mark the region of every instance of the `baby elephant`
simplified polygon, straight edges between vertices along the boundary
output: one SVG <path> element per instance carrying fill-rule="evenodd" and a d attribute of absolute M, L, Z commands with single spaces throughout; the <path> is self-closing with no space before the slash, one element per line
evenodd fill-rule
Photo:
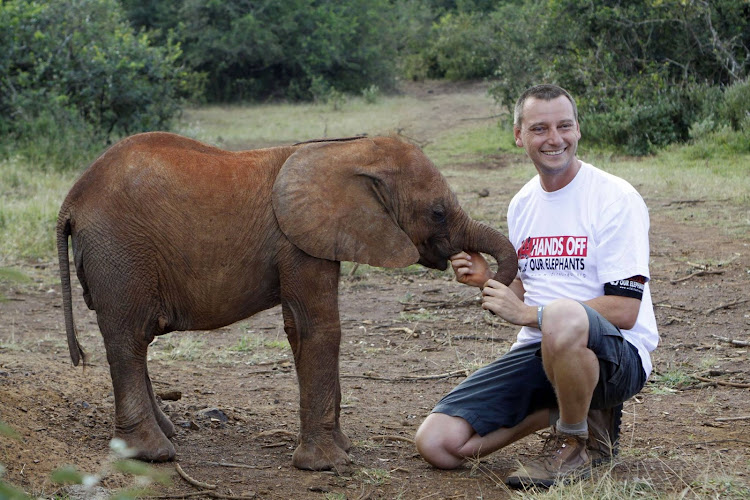
<path fill-rule="evenodd" d="M 494 255 L 500 267 L 496 279 L 508 285 L 517 272 L 516 254 L 510 242 L 500 233 L 467 217 L 440 172 L 418 148 L 393 137 L 357 138 L 315 141 L 284 147 L 232 152 L 169 133 L 144 133 L 127 138 L 108 149 L 81 175 L 62 204 L 56 228 L 65 322 L 70 353 L 74 366 L 85 356 L 76 336 L 72 313 L 68 242 L 71 237 L 75 268 L 87 306 L 95 311 L 106 349 L 115 396 L 115 436 L 123 439 L 146 461 L 166 461 L 176 456 L 170 439 L 175 427 L 157 405 L 147 370 L 147 346 L 156 336 L 177 330 L 207 330 L 220 328 L 281 303 L 285 331 L 293 352 L 300 392 L 300 441 L 292 460 L 297 468 L 320 470 L 347 463 L 351 442 L 339 427 L 340 393 L 338 358 L 341 331 L 337 303 L 340 260 L 385 267 L 404 267 L 418 262 L 430 268 L 446 269 L 448 256 L 465 249 Z"/>

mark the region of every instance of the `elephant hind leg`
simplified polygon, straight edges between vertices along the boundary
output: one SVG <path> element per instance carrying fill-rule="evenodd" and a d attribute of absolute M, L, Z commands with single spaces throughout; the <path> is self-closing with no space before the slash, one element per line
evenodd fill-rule
<path fill-rule="evenodd" d="M 169 418 L 161 409 L 154 393 L 151 380 L 148 374 L 147 366 L 146 368 L 146 385 L 154 414 L 158 425 L 167 438 L 173 437 L 176 433 L 174 425 Z"/>
<path fill-rule="evenodd" d="M 142 329 L 134 333 L 126 329 L 113 332 L 114 329 L 107 326 L 106 321 L 99 320 L 100 328 L 104 337 L 115 397 L 115 437 L 123 439 L 129 447 L 136 451 L 135 459 L 159 462 L 173 459 L 176 453 L 175 448 L 166 436 L 163 426 L 170 432 L 174 433 L 174 428 L 166 417 L 156 405 L 147 372 L 146 357 L 148 343 Z"/>

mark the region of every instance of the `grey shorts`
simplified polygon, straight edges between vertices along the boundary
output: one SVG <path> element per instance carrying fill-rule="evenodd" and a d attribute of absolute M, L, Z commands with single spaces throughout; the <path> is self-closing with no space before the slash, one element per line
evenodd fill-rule
<path fill-rule="evenodd" d="M 501 427 L 513 427 L 534 411 L 545 408 L 556 408 L 557 404 L 554 389 L 543 371 L 540 342 L 509 351 L 497 360 L 473 373 L 443 398 L 432 411 L 464 418 L 481 437 Z M 637 349 L 623 338 L 620 330 L 594 310 L 584 304 L 590 324 L 588 346 L 599 359 L 600 373 L 599 380 L 592 397 L 591 408 L 600 409 L 613 407 L 625 401 L 639 392 L 645 383 L 646 377 Z"/>

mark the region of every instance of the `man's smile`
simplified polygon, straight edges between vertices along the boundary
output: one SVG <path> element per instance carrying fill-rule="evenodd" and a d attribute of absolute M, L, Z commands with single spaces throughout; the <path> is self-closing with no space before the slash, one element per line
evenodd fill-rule
<path fill-rule="evenodd" d="M 557 156 L 563 154 L 567 148 L 563 148 L 565 149 L 562 149 L 554 151 L 542 151 L 542 154 L 549 156 Z"/>

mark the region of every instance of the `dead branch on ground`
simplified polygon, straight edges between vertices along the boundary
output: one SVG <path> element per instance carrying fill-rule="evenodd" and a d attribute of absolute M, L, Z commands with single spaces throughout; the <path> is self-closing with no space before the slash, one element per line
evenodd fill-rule
<path fill-rule="evenodd" d="M 749 420 L 750 420 L 750 415 L 744 415 L 746 416 L 728 417 L 719 417 L 715 418 L 715 421 L 725 422 L 728 421 Z"/>
<path fill-rule="evenodd" d="M 656 303 L 655 302 L 654 307 L 659 307 L 672 309 L 681 311 L 686 312 L 693 312 L 693 310 L 692 309 L 681 306 L 677 306 L 669 304 L 664 302 L 659 302 L 661 303 Z"/>
<path fill-rule="evenodd" d="M 723 274 L 725 272 L 722 270 L 701 270 L 694 272 L 687 276 L 681 278 L 675 279 L 671 279 L 669 283 L 674 284 L 688 280 L 695 277 L 709 275 L 719 274 Z"/>
<path fill-rule="evenodd" d="M 376 440 L 389 441 L 399 441 L 414 444 L 414 440 L 409 438 L 397 435 L 378 435 L 369 438 L 374 441 Z"/>
<path fill-rule="evenodd" d="M 750 341 L 747 341 L 732 339 L 725 337 L 713 334 L 712 333 L 712 337 L 722 341 L 725 342 L 729 343 L 736 346 L 750 346 Z"/>
<path fill-rule="evenodd" d="M 253 440 L 258 439 L 264 437 L 276 435 L 283 435 L 288 437 L 296 441 L 298 437 L 297 433 L 284 429 L 273 429 L 264 431 L 254 434 L 247 439 Z"/>
<path fill-rule="evenodd" d="M 729 308 L 733 306 L 743 304 L 747 302 L 750 302 L 750 298 L 746 298 L 744 299 L 740 299 L 733 301 L 708 309 L 704 314 L 708 315 L 718 310 L 725 309 Z"/>
<path fill-rule="evenodd" d="M 212 490 L 217 488 L 217 485 L 207 483 L 196 480 L 189 476 L 182 468 L 179 463 L 175 462 L 175 468 L 179 475 L 187 482 L 193 486 L 206 490 Z"/>
<path fill-rule="evenodd" d="M 374 380 L 394 382 L 407 381 L 412 381 L 433 380 L 458 377 L 464 377 L 469 375 L 469 371 L 465 369 L 433 375 L 417 376 L 402 376 L 393 378 L 376 376 L 378 375 L 364 374 L 360 375 L 356 374 L 342 374 L 341 377 L 348 378 L 358 378 Z"/>
<path fill-rule="evenodd" d="M 211 465 L 230 468 L 258 469 L 268 469 L 273 467 L 271 466 L 256 466 L 252 465 L 235 463 L 225 462 L 204 462 L 208 465 Z"/>
<path fill-rule="evenodd" d="M 402 310 L 406 312 L 422 309 L 452 309 L 471 306 L 478 303 L 476 295 L 468 298 L 461 298 L 457 300 L 449 301 L 436 301 L 422 300 L 418 303 L 406 302 L 399 302 L 403 306 Z"/>
<path fill-rule="evenodd" d="M 750 384 L 746 383 L 738 383 L 719 380 L 712 379 L 695 375 L 691 375 L 691 377 L 703 382 L 712 383 L 710 384 L 720 385 L 739 388 L 750 388 Z"/>

